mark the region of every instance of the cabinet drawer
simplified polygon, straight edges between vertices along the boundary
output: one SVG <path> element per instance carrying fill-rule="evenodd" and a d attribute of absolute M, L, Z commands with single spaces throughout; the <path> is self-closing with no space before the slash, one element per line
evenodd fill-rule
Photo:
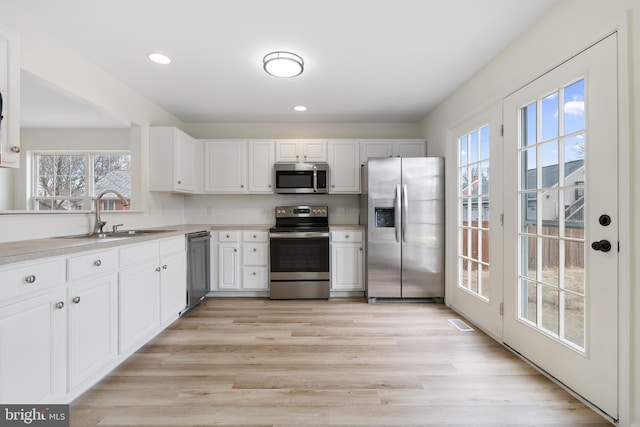
<path fill-rule="evenodd" d="M 160 248 L 160 256 L 176 253 L 183 252 L 186 250 L 186 241 L 185 237 L 178 237 L 174 238 L 165 240 L 159 242 Z"/>
<path fill-rule="evenodd" d="M 263 290 L 268 288 L 268 274 L 267 267 L 247 266 L 242 268 L 242 289 L 259 289 Z"/>
<path fill-rule="evenodd" d="M 268 240 L 268 232 L 264 231 L 246 231 L 242 232 L 242 240 L 245 242 L 267 242 Z"/>
<path fill-rule="evenodd" d="M 218 241 L 221 242 L 235 242 L 240 241 L 240 232 L 238 231 L 219 231 L 218 236 Z"/>
<path fill-rule="evenodd" d="M 128 246 L 119 250 L 119 256 L 120 268 L 139 264 L 152 259 L 157 259 L 159 255 L 158 241 L 137 245 Z"/>
<path fill-rule="evenodd" d="M 363 241 L 363 232 L 354 230 L 343 230 L 339 231 L 331 231 L 332 242 L 356 242 L 358 243 Z"/>
<path fill-rule="evenodd" d="M 244 243 L 242 248 L 243 252 L 243 257 L 242 261 L 244 265 L 262 266 L 266 266 L 268 263 L 268 246 L 263 243 L 257 243 L 253 244 L 249 243 Z"/>
<path fill-rule="evenodd" d="M 75 257 L 71 258 L 67 260 L 67 280 L 70 282 L 78 279 L 110 272 L 115 270 L 117 266 L 117 258 L 116 253 L 113 249 L 109 251 L 103 251 Z"/>
<path fill-rule="evenodd" d="M 5 270 L 0 273 L 0 280 L 2 293 L 2 297 L 0 303 L 10 299 L 35 292 L 47 290 L 65 282 L 65 259 L 56 259 L 58 260 L 45 262 L 44 260 L 34 262 L 30 265 L 18 268 Z"/>

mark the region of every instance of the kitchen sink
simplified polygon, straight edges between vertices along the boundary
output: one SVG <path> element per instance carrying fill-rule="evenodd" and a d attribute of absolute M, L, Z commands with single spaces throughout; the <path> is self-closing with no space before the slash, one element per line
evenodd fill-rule
<path fill-rule="evenodd" d="M 177 230 L 121 230 L 123 231 L 108 232 L 104 233 L 88 234 L 74 235 L 57 237 L 57 238 L 70 239 L 117 239 L 148 235 L 157 234 L 176 231 Z"/>

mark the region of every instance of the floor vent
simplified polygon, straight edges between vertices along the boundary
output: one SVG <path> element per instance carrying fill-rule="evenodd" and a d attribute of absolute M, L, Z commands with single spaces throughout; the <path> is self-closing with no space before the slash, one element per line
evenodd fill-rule
<path fill-rule="evenodd" d="M 448 322 L 458 329 L 460 331 L 467 332 L 475 330 L 463 321 L 464 320 L 458 319 L 448 319 Z"/>

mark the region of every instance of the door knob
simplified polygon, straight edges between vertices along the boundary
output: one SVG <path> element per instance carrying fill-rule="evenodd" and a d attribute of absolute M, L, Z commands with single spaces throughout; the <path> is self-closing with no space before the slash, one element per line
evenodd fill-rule
<path fill-rule="evenodd" d="M 600 240 L 602 241 L 597 241 L 592 243 L 592 248 L 597 251 L 608 252 L 610 251 L 612 247 L 610 242 L 607 240 Z"/>
<path fill-rule="evenodd" d="M 609 226 L 611 223 L 611 217 L 608 215 L 604 214 L 599 217 L 599 221 L 600 225 L 605 226 Z"/>

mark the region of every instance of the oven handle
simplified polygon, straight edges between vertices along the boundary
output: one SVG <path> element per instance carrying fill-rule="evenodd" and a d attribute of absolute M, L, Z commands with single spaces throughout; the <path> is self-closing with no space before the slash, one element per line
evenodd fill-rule
<path fill-rule="evenodd" d="M 270 238 L 282 239 L 287 238 L 298 238 L 319 237 L 329 237 L 329 232 L 283 232 L 279 233 L 277 232 L 273 232 L 269 234 Z"/>

